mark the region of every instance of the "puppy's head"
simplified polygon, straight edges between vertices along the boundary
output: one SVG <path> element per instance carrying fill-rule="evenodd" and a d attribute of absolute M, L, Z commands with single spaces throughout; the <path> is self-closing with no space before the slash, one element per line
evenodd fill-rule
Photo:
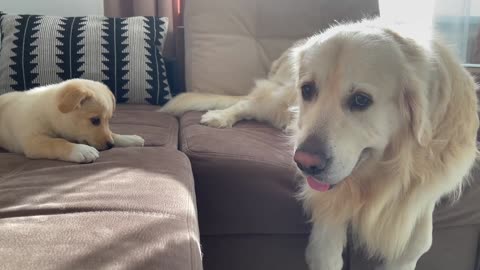
<path fill-rule="evenodd" d="M 406 136 L 415 140 L 420 148 L 426 137 L 427 126 L 426 115 L 426 85 L 422 85 L 421 74 L 416 74 L 405 52 L 405 44 L 401 44 L 387 31 L 379 27 L 352 24 L 333 27 L 322 34 L 312 37 L 292 50 L 291 58 L 295 73 L 299 104 L 296 140 L 296 150 L 294 158 L 299 168 L 306 177 L 309 185 L 315 190 L 326 191 L 350 176 L 366 176 L 381 161 L 394 138 L 408 129 Z"/>
<path fill-rule="evenodd" d="M 81 143 L 89 145 L 99 150 L 104 150 L 112 148 L 114 144 L 111 131 L 109 127 L 109 122 L 115 108 L 115 99 L 108 87 L 101 83 L 93 81 L 80 79 L 73 79 L 60 84 L 56 102 L 61 116 L 55 124 L 56 132 L 69 141 Z"/>

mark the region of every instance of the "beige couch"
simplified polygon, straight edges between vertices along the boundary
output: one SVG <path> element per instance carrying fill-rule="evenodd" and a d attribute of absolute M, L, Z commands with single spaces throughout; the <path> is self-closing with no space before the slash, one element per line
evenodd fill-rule
<path fill-rule="evenodd" d="M 57 269 L 164 269 L 172 270 L 202 269 L 194 185 L 190 163 L 186 155 L 177 150 L 178 140 L 178 123 L 175 118 L 153 112 L 154 106 L 119 105 L 111 125 L 113 130 L 120 133 L 136 133 L 146 138 L 146 148 L 117 148 L 102 152 L 99 160 L 92 164 L 73 164 L 59 161 L 29 160 L 20 155 L 0 151 L 0 269 L 24 270 Z"/>

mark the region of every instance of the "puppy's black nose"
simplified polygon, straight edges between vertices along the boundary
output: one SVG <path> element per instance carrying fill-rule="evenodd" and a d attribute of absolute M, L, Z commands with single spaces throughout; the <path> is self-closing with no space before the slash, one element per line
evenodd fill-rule
<path fill-rule="evenodd" d="M 114 144 L 110 142 L 107 142 L 106 147 L 107 145 L 107 149 L 112 149 L 114 146 Z"/>

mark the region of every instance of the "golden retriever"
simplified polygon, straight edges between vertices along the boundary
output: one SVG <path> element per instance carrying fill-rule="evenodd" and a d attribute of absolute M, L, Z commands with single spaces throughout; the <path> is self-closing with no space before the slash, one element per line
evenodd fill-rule
<path fill-rule="evenodd" d="M 141 137 L 134 135 L 121 135 L 110 132 L 109 122 L 115 108 L 115 98 L 111 91 L 103 83 L 81 79 L 73 79 L 57 84 L 45 86 L 22 92 L 12 92 L 0 96 L 0 147 L 15 153 L 21 153 L 32 159 L 53 159 L 79 163 L 87 163 L 95 161 L 99 156 L 98 150 L 105 150 L 114 147 L 143 146 L 144 141 Z"/>
<path fill-rule="evenodd" d="M 474 80 L 442 42 L 423 33 L 419 35 L 407 27 L 392 26 L 375 19 L 336 25 L 318 34 L 297 43 L 273 63 L 268 78 L 256 82 L 256 86 L 248 96 L 238 97 L 193 93 L 181 95 L 170 101 L 162 110 L 177 115 L 189 110 L 211 110 L 202 116 L 201 122 L 214 127 L 229 127 L 239 120 L 252 119 L 268 122 L 276 127 L 294 129 L 295 152 L 294 159 L 304 179 L 300 196 L 313 222 L 313 226 L 306 255 L 311 270 L 340 270 L 343 264 L 342 251 L 346 243 L 347 226 L 351 226 L 355 238 L 366 250 L 370 256 L 381 257 L 382 263 L 379 269 L 398 270 L 415 269 L 417 261 L 432 245 L 432 214 L 435 204 L 442 196 L 459 191 L 477 156 L 476 133 L 479 126 Z"/>

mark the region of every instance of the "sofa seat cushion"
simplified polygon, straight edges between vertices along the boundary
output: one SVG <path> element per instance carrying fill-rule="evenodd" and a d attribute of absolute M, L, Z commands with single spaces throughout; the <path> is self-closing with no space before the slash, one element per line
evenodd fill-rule
<path fill-rule="evenodd" d="M 101 157 L 94 163 L 82 165 L 50 160 L 29 160 L 20 155 L 0 152 L 0 233 L 0 259 L 3 269 L 103 269 L 107 268 L 126 269 L 201 269 L 199 238 L 193 178 L 188 158 L 176 149 L 160 147 L 141 148 L 116 148 L 101 153 Z"/>
<path fill-rule="evenodd" d="M 301 205 L 294 197 L 297 185 L 294 179 L 295 171 L 291 154 L 292 150 L 288 143 L 288 138 L 278 130 L 257 122 L 241 122 L 230 129 L 220 129 L 212 128 L 199 124 L 201 113 L 197 112 L 189 112 L 180 118 L 181 150 L 190 158 L 196 183 L 196 190 L 201 235 L 242 234 L 270 234 L 274 233 L 292 234 L 307 233 L 308 229 Z"/>
<path fill-rule="evenodd" d="M 110 123 L 112 131 L 121 134 L 133 134 L 141 136 L 145 139 L 145 146 L 160 146 L 178 148 L 178 120 L 173 116 L 155 111 L 161 107 L 149 105 L 118 104 Z"/>
<path fill-rule="evenodd" d="M 186 226 L 182 226 L 176 218 L 165 214 L 154 213 L 104 212 L 80 212 L 67 214 L 40 215 L 0 219 L 0 228 L 2 232 L 0 236 L 0 260 L 2 264 L 2 269 L 117 269 L 174 269 L 178 270 L 191 269 L 200 269 L 199 252 L 197 246 L 198 238 L 186 234 Z"/>

